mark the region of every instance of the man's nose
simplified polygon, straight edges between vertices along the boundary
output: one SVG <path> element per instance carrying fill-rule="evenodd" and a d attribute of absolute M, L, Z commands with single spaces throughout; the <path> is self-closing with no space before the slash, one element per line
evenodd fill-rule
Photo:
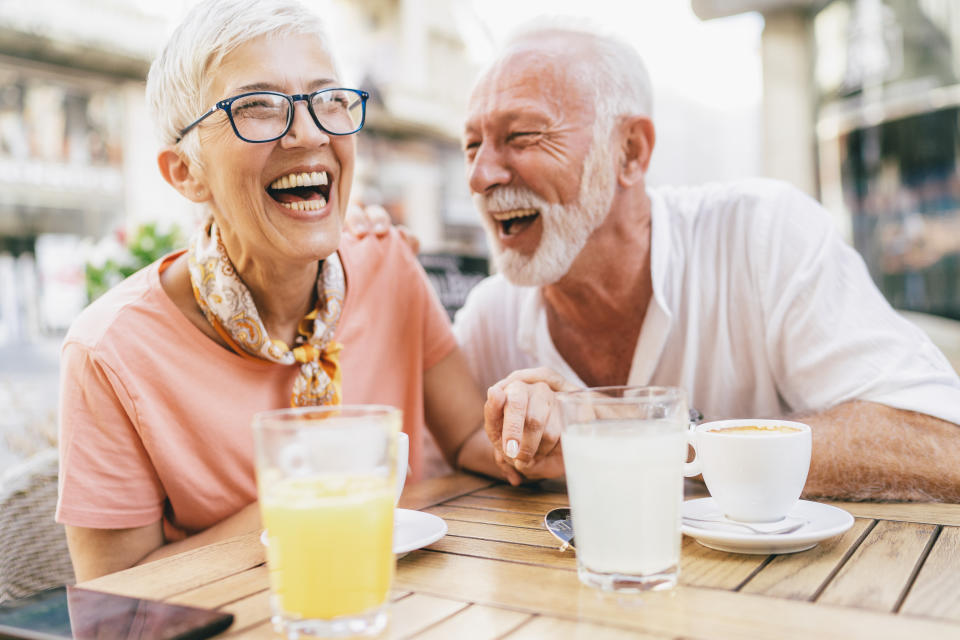
<path fill-rule="evenodd" d="M 505 185 L 510 182 L 512 174 L 506 162 L 502 152 L 492 145 L 479 145 L 472 161 L 468 163 L 468 179 L 471 190 L 475 193 L 485 193 L 496 187 Z"/>
<path fill-rule="evenodd" d="M 331 135 L 319 128 L 310 113 L 306 102 L 297 100 L 294 104 L 293 119 L 290 128 L 280 140 L 281 145 L 286 148 L 301 146 L 317 146 L 329 143 Z"/>

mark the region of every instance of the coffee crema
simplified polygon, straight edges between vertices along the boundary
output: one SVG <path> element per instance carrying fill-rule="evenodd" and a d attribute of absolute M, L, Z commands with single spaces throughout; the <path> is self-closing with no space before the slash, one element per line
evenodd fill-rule
<path fill-rule="evenodd" d="M 742 425 L 738 426 L 712 428 L 707 431 L 711 433 L 728 434 L 774 434 L 797 433 L 802 431 L 802 429 L 786 425 L 772 425 L 768 426 L 750 425 Z"/>

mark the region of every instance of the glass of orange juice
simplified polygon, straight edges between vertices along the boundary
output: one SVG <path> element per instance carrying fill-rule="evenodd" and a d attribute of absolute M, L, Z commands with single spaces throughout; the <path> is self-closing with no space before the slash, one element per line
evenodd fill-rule
<path fill-rule="evenodd" d="M 335 406 L 288 409 L 258 413 L 253 421 L 259 502 L 268 541 L 267 555 L 274 620 L 289 638 L 377 635 L 387 624 L 387 598 L 395 568 L 392 546 L 395 501 L 397 436 L 402 424 L 401 410 L 386 406 Z"/>

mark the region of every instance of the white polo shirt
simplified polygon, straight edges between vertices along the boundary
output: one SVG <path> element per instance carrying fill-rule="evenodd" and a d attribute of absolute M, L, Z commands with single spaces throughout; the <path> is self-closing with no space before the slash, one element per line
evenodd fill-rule
<path fill-rule="evenodd" d="M 824 409 L 856 398 L 960 422 L 960 381 L 945 357 L 921 330 L 893 310 L 873 283 L 859 254 L 839 237 L 826 211 L 814 200 L 783 182 L 755 179 L 735 183 L 647 190 L 652 203 L 651 260 L 654 297 L 647 311 L 632 362 L 627 384 L 680 386 L 688 390 L 690 404 L 710 419 L 783 416 L 790 413 Z M 473 289 L 455 319 L 454 332 L 479 383 L 487 387 L 517 369 L 547 365 L 578 385 L 584 384 L 558 353 L 550 337 L 544 304 L 538 288 L 513 286 L 500 274 L 487 278 Z"/>

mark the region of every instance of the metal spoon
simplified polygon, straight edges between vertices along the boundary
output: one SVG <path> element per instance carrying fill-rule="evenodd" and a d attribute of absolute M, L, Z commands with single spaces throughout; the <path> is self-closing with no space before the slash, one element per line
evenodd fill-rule
<path fill-rule="evenodd" d="M 729 527 L 741 527 L 757 534 L 767 535 L 792 533 L 809 523 L 809 520 L 788 517 L 781 521 L 774 523 L 758 523 L 750 524 L 727 519 L 722 516 L 718 518 L 700 518 L 683 516 L 682 521 L 695 528 L 715 530 L 729 530 Z"/>
<path fill-rule="evenodd" d="M 545 515 L 544 520 L 545 525 L 552 535 L 553 535 L 562 542 L 561 551 L 565 551 L 568 548 L 574 548 L 574 534 L 571 516 L 571 510 L 568 508 L 556 508 L 551 510 Z"/>

